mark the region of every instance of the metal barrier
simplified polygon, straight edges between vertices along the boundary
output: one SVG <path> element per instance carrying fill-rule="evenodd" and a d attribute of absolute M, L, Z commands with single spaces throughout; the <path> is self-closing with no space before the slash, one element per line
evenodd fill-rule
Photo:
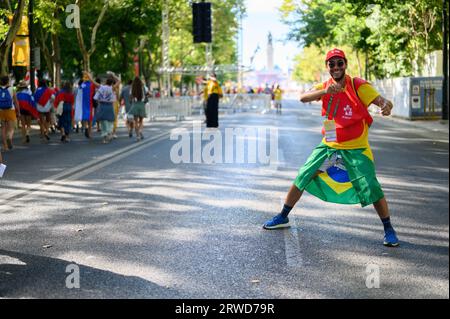
<path fill-rule="evenodd" d="M 186 117 L 192 115 L 192 97 L 186 96 L 181 97 L 159 98 L 150 99 L 146 106 L 146 111 L 150 121 L 153 121 L 160 117 L 175 117 L 177 121 L 183 120 Z"/>
<path fill-rule="evenodd" d="M 270 110 L 271 104 L 271 96 L 266 94 L 225 94 L 223 98 L 220 100 L 219 107 L 219 111 L 228 112 L 226 113 L 246 112 L 250 111 L 259 112 L 265 112 Z"/>
<path fill-rule="evenodd" d="M 204 113 L 202 97 L 196 96 L 181 96 L 183 97 L 157 98 L 151 98 L 146 105 L 146 111 L 150 121 L 154 121 L 159 118 L 175 117 L 176 121 L 183 120 L 189 116 L 196 115 L 200 115 Z M 270 110 L 271 104 L 271 99 L 270 95 L 262 94 L 225 94 L 219 103 L 219 112 L 225 113 L 248 112 L 250 111 L 263 113 Z"/>

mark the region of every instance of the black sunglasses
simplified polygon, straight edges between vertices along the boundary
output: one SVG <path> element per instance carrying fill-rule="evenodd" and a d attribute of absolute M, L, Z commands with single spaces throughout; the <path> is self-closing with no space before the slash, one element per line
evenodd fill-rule
<path fill-rule="evenodd" d="M 338 68 L 339 67 L 343 67 L 345 63 L 343 60 L 339 60 L 337 63 Z M 334 68 L 336 64 L 334 61 L 330 61 L 332 62 L 328 62 L 328 67 L 330 68 Z"/>

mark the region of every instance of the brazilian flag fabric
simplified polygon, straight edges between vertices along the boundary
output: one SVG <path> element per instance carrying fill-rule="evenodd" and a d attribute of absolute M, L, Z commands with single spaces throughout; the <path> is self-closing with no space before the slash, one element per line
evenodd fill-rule
<path fill-rule="evenodd" d="M 322 143 L 313 151 L 304 166 L 300 168 L 298 175 L 294 183 L 298 189 L 305 190 L 309 193 L 325 201 L 343 204 L 356 204 L 360 203 L 363 207 L 378 201 L 384 197 L 381 187 L 376 177 L 372 153 L 370 148 L 354 149 L 334 149 Z M 317 175 L 317 172 L 324 162 L 337 155 L 342 159 L 342 164 L 333 165 Z"/>

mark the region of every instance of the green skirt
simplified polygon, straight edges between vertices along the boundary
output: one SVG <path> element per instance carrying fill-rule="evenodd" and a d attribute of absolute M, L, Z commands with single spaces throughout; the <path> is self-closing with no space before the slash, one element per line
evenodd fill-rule
<path fill-rule="evenodd" d="M 133 115 L 135 118 L 139 117 L 143 118 L 147 117 L 146 112 L 145 106 L 145 102 L 133 102 L 129 114 Z"/>
<path fill-rule="evenodd" d="M 321 143 L 313 152 L 307 160 L 303 167 L 300 168 L 298 175 L 294 182 L 295 186 L 300 190 L 305 190 L 309 193 L 325 201 L 343 204 L 356 204 L 360 203 L 363 207 L 371 204 L 383 198 L 384 194 L 376 177 L 372 153 L 370 148 L 354 149 L 349 150 L 335 149 Z M 341 157 L 344 167 L 340 167 L 333 166 L 317 175 L 316 174 L 319 169 L 327 158 L 331 158 L 334 153 Z"/>

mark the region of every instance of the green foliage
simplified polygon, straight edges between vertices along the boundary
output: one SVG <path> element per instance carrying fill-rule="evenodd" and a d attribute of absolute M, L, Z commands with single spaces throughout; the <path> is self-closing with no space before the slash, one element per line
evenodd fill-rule
<path fill-rule="evenodd" d="M 9 25 L 8 16 L 12 15 L 14 14 L 14 10 L 16 10 L 18 4 L 17 1 L 11 0 L 9 1 L 9 5 L 8 6 L 8 1 L 2 0 L 0 2 L 0 44 L 6 37 L 7 33 L 9 29 Z M 12 6 L 10 7 L 9 7 L 10 4 Z"/>
<path fill-rule="evenodd" d="M 139 46 L 141 37 L 147 36 L 148 41 L 161 41 L 158 37 L 146 35 L 160 34 L 161 16 L 161 12 L 160 1 L 154 0 L 115 0 L 117 1 L 111 2 L 97 35 L 96 50 L 91 60 L 91 65 L 96 73 L 104 73 L 109 70 L 120 73 L 127 78 L 131 78 L 133 74 L 133 59 L 136 53 L 135 51 Z M 95 14 L 91 19 L 96 20 Z"/>
<path fill-rule="evenodd" d="M 323 51 L 314 45 L 311 46 L 303 48 L 302 52 L 295 57 L 295 65 L 293 73 L 293 79 L 300 82 L 312 83 L 316 83 L 321 81 L 321 75 L 325 69 L 323 59 L 317 58 L 324 55 Z"/>
<path fill-rule="evenodd" d="M 7 17 L 10 13 L 9 10 L 0 8 L 0 42 L 4 40 L 8 31 L 9 27 Z"/>
<path fill-rule="evenodd" d="M 312 44 L 311 46 L 303 48 L 301 52 L 295 57 L 295 65 L 293 75 L 294 80 L 306 83 L 315 83 L 320 82 L 329 77 L 325 64 L 325 59 L 326 53 L 330 48 L 320 48 Z M 348 75 L 362 77 L 362 73 L 359 69 L 359 64 L 362 64 L 362 57 L 356 53 L 357 51 L 348 46 L 344 45 L 339 47 L 345 52 L 348 61 L 347 70 Z"/>
<path fill-rule="evenodd" d="M 98 29 L 95 43 L 96 49 L 90 58 L 91 70 L 96 74 L 103 74 L 110 70 L 120 74 L 127 79 L 134 77 L 134 59 L 139 53 L 143 66 L 143 73 L 147 76 L 147 80 L 157 80 L 156 72 L 161 63 L 161 40 L 162 0 L 108 0 L 109 6 Z M 63 78 L 75 78 L 80 76 L 83 64 L 75 29 L 66 27 L 66 19 L 69 13 L 65 12 L 67 6 L 76 2 L 73 0 L 35 0 L 35 30 L 37 34 L 36 45 L 41 47 L 41 67 L 51 75 L 52 65 L 51 59 L 53 46 L 51 35 L 57 37 L 60 49 Z M 205 44 L 193 44 L 192 29 L 192 16 L 191 1 L 183 0 L 164 0 L 169 2 L 170 13 L 169 17 L 170 31 L 170 62 L 172 66 L 205 65 Z M 238 14 L 245 12 L 244 0 L 212 0 L 213 16 L 213 57 L 216 64 L 236 64 L 236 38 L 238 30 Z M 80 17 L 83 36 L 87 50 L 91 45 L 91 34 L 104 2 L 84 0 L 80 2 Z M 2 19 L 11 12 L 0 2 L 0 42 L 8 30 L 7 20 Z M 195 81 L 193 76 L 185 76 L 182 81 Z M 42 45 L 47 48 L 47 53 L 44 57 Z M 10 1 L 13 7 L 16 1 Z"/>
<path fill-rule="evenodd" d="M 401 1 L 375 0 L 284 0 L 283 4 L 280 9 L 283 21 L 290 26 L 289 38 L 300 42 L 303 46 L 308 47 L 313 45 L 323 48 L 331 48 L 333 44 L 340 46 L 349 45 L 359 56 L 367 54 L 369 62 L 369 70 L 372 75 L 379 78 L 394 76 L 409 76 L 413 74 L 416 68 L 419 73 L 423 67 L 425 55 L 442 47 L 442 29 L 441 25 L 442 1 L 438 0 L 409 0 Z"/>
<path fill-rule="evenodd" d="M 179 1 L 171 1 L 170 15 L 171 19 L 170 27 L 171 31 L 170 42 L 170 56 L 171 64 L 177 67 L 193 65 L 206 65 L 205 44 L 194 44 L 192 34 L 192 10 L 187 2 Z M 212 12 L 213 28 L 212 32 L 213 42 L 212 48 L 213 52 L 213 57 L 215 64 L 235 64 L 237 59 L 237 54 L 236 38 L 238 31 L 238 15 L 245 12 L 244 4 L 243 0 L 212 0 Z"/>

